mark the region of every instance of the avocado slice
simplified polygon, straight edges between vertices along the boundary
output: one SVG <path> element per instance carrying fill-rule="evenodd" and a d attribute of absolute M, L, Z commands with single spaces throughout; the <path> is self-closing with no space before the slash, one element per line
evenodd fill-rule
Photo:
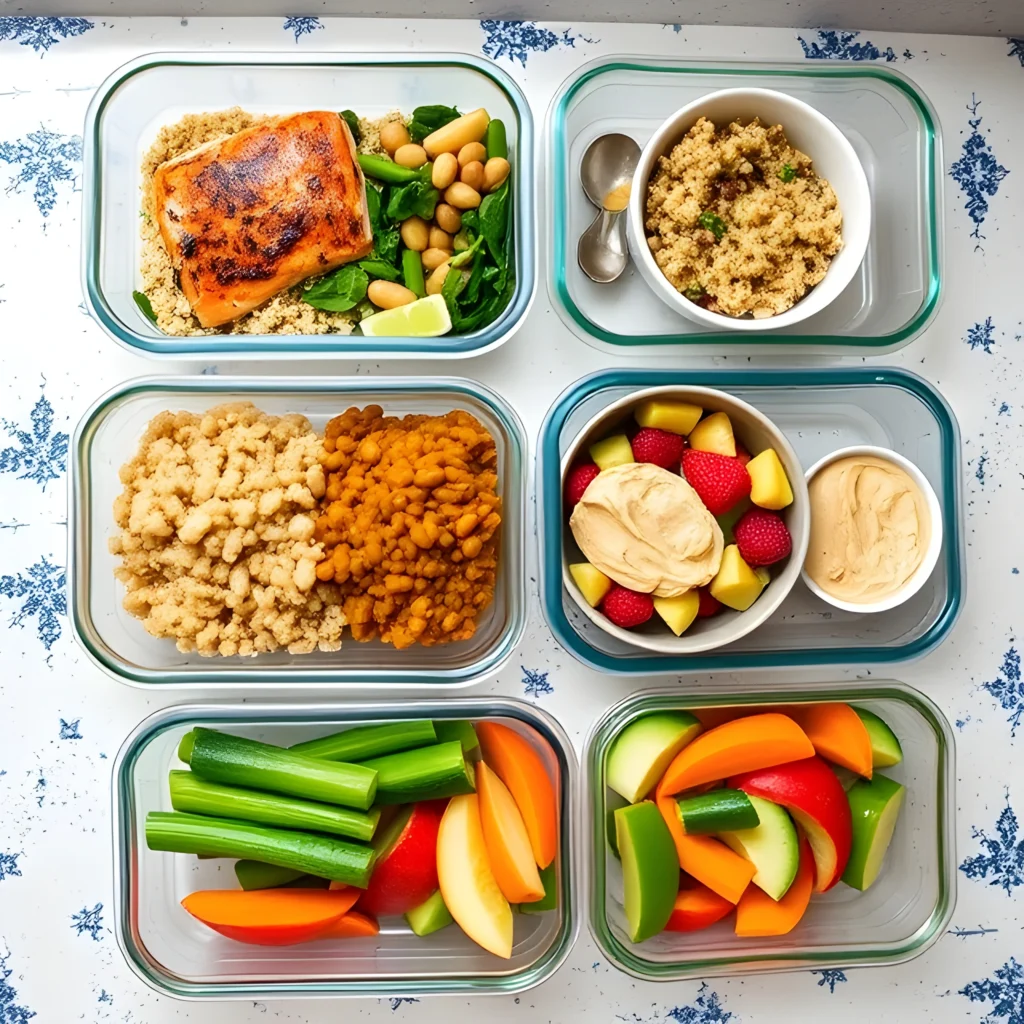
<path fill-rule="evenodd" d="M 414 934 L 421 937 L 429 935 L 444 928 L 453 923 L 453 919 L 444 902 L 440 890 L 437 890 L 421 904 L 409 911 L 404 916 Z"/>
<path fill-rule="evenodd" d="M 701 732 L 702 726 L 698 719 L 688 712 L 655 712 L 633 721 L 620 732 L 611 747 L 606 762 L 606 784 L 631 803 L 643 800 L 660 778 L 674 757 Z"/>
<path fill-rule="evenodd" d="M 648 801 L 618 809 L 615 814 L 618 847 L 621 855 L 624 886 L 624 908 L 632 942 L 639 943 L 661 932 L 672 914 L 679 887 L 680 867 L 673 839 L 656 805 Z"/>
<path fill-rule="evenodd" d="M 865 725 L 871 743 L 873 768 L 883 768 L 890 767 L 899 763 L 903 760 L 903 752 L 898 739 L 890 727 L 877 715 L 870 711 L 854 706 L 853 710 Z"/>
<path fill-rule="evenodd" d="M 785 810 L 773 802 L 754 796 L 749 796 L 760 823 L 757 827 L 742 830 L 718 832 L 718 837 L 732 849 L 755 865 L 757 869 L 751 881 L 777 902 L 785 895 L 795 879 L 799 865 L 799 841 L 795 825 Z"/>
<path fill-rule="evenodd" d="M 868 889 L 876 879 L 881 869 L 885 854 L 889 846 L 905 795 L 905 787 L 881 774 L 875 772 L 871 780 L 859 780 L 847 793 L 851 811 L 853 832 L 851 853 L 842 877 L 843 883 L 862 891 Z"/>

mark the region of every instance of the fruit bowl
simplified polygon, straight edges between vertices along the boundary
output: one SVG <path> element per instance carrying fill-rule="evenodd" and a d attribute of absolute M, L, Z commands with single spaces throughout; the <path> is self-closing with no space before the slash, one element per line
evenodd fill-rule
<path fill-rule="evenodd" d="M 591 447 L 601 441 L 597 457 L 614 476 L 631 485 L 627 463 L 669 458 L 655 449 L 667 431 L 655 425 L 668 422 L 683 441 L 685 461 L 694 459 L 690 452 L 701 452 L 696 469 L 706 478 L 705 467 L 758 478 L 752 497 L 766 503 L 759 507 L 756 500 L 746 509 L 742 499 L 723 514 L 713 509 L 723 533 L 721 563 L 708 588 L 723 604 L 714 614 L 707 615 L 711 602 L 697 615 L 699 595 L 673 602 L 625 597 L 619 593 L 621 580 L 610 579 L 614 600 L 643 606 L 652 602 L 656 610 L 631 628 L 618 624 L 606 615 L 609 576 L 589 564 L 571 528 L 566 530 L 562 554 L 562 581 L 579 609 L 596 627 L 630 645 L 658 653 L 679 655 L 710 650 L 730 643 L 752 631 L 772 615 L 798 580 L 809 540 L 809 500 L 803 471 L 795 452 L 782 432 L 753 406 L 722 391 L 699 387 L 658 387 L 638 391 L 605 408 L 584 426 L 560 461 L 563 497 L 582 465 L 592 462 Z M 767 526 L 790 537 L 790 553 L 763 567 L 746 564 L 731 530 L 752 511 L 768 521 Z M 774 500 L 774 486 L 781 476 L 788 483 L 791 501 Z M 646 444 L 655 446 L 634 459 L 632 450 L 642 429 Z M 741 474 L 733 464 L 736 457 L 752 456 Z M 675 420 L 683 406 L 695 407 L 699 412 Z M 613 607 L 613 616 L 628 623 L 629 606 L 623 616 Z M 600 486 L 605 491 L 611 485 L 607 476 Z M 731 442 L 735 456 L 725 455 Z M 659 475 L 659 484 L 673 484 Z"/>

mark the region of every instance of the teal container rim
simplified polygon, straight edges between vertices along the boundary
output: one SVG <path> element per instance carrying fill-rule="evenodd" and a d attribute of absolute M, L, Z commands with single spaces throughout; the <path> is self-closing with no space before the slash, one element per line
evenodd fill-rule
<path fill-rule="evenodd" d="M 964 553 L 962 540 L 960 451 L 959 430 L 951 408 L 939 392 L 926 380 L 904 369 L 861 367 L 809 369 L 720 370 L 602 370 L 578 380 L 561 393 L 546 415 L 539 434 L 536 471 L 541 559 L 541 604 L 546 621 L 559 643 L 588 667 L 623 675 L 698 673 L 727 670 L 857 664 L 891 664 L 923 656 L 940 644 L 955 624 L 963 604 Z M 755 386 L 838 388 L 875 383 L 899 388 L 912 394 L 931 410 L 941 431 L 944 478 L 938 493 L 943 510 L 944 545 L 940 557 L 949 581 L 947 599 L 933 624 L 922 634 L 905 645 L 844 647 L 766 652 L 735 652 L 726 647 L 701 654 L 683 656 L 643 654 L 626 657 L 611 656 L 590 646 L 569 623 L 562 602 L 562 548 L 565 523 L 562 511 L 559 435 L 571 411 L 583 400 L 608 387 L 705 386 L 728 392 L 734 387 Z"/>
<path fill-rule="evenodd" d="M 511 77 L 492 61 L 465 53 L 312 53 L 299 56 L 278 52 L 208 53 L 166 53 L 145 54 L 123 64 L 104 81 L 89 104 L 84 127 L 83 180 L 82 285 L 88 312 L 114 340 L 131 351 L 157 358 L 179 358 L 183 356 L 229 356 L 233 359 L 400 356 L 438 359 L 477 356 L 502 344 L 518 329 L 532 303 L 536 288 L 534 134 L 532 110 L 523 92 Z M 184 67 L 225 65 L 322 66 L 368 66 L 381 64 L 399 67 L 454 66 L 484 74 L 505 94 L 520 120 L 514 169 L 518 183 L 513 204 L 515 234 L 516 288 L 511 302 L 497 320 L 475 332 L 436 339 L 409 338 L 371 339 L 348 335 L 258 335 L 149 338 L 135 331 L 115 314 L 107 301 L 99 280 L 102 240 L 100 209 L 103 177 L 100 119 L 114 92 L 135 74 L 155 67 L 168 66 Z"/>
<path fill-rule="evenodd" d="M 923 186 L 928 209 L 928 287 L 923 301 L 913 319 L 897 331 L 877 336 L 817 335 L 729 332 L 625 336 L 607 330 L 592 322 L 570 296 L 562 253 L 567 252 L 565 216 L 552 216 L 554 226 L 550 284 L 558 303 L 580 332 L 625 352 L 646 346 L 726 346 L 734 348 L 754 348 L 768 353 L 772 346 L 790 345 L 804 347 L 822 346 L 872 355 L 892 351 L 910 342 L 926 328 L 937 312 L 942 290 L 941 260 L 942 242 L 937 218 L 941 207 L 941 140 L 937 115 L 923 92 L 905 74 L 888 68 L 837 61 L 813 61 L 813 67 L 795 62 L 763 61 L 756 68 L 729 61 L 694 58 L 678 59 L 615 55 L 589 62 L 563 83 L 550 106 L 552 160 L 552 196 L 565 196 L 571 186 L 567 174 L 565 123 L 570 102 L 589 81 L 611 71 L 706 74 L 726 72 L 742 80 L 758 74 L 805 78 L 874 78 L 885 82 L 909 97 L 923 124 L 925 144 Z"/>
<path fill-rule="evenodd" d="M 496 672 L 508 661 L 526 629 L 525 545 L 527 436 L 517 413 L 500 395 L 478 382 L 464 378 L 404 377 L 264 377 L 200 375 L 135 378 L 120 384 L 97 399 L 83 415 L 76 428 L 70 447 L 68 502 L 69 537 L 67 575 L 67 602 L 72 635 L 91 660 L 111 676 L 130 685 L 175 687 L 264 688 L 286 683 L 323 688 L 430 687 L 456 688 L 468 686 Z M 373 672 L 339 668 L 280 668 L 267 682 L 255 682 L 243 659 L 229 659 L 238 665 L 214 673 L 218 659 L 203 659 L 212 665 L 188 671 L 132 668 L 97 639 L 89 609 L 88 588 L 91 563 L 88 538 L 91 485 L 87 455 L 97 429 L 112 405 L 137 393 L 154 392 L 172 395 L 186 390 L 252 397 L 267 393 L 335 391 L 348 396 L 363 393 L 414 393 L 419 390 L 471 396 L 484 403 L 506 431 L 511 455 L 506 479 L 514 482 L 519 491 L 518 528 L 511 544 L 519 556 L 509 602 L 509 622 L 495 646 L 485 658 L 459 669 L 381 669 Z"/>
<path fill-rule="evenodd" d="M 482 697 L 429 700 L 364 702 L 337 704 L 268 703 L 175 705 L 158 711 L 143 720 L 122 743 L 112 770 L 114 927 L 117 943 L 130 968 L 156 992 L 186 1000 L 360 996 L 382 998 L 458 995 L 516 994 L 539 985 L 557 971 L 575 944 L 579 930 L 579 910 L 572 882 L 578 878 L 577 825 L 572 805 L 578 791 L 577 764 L 571 741 L 553 715 L 516 698 Z M 358 722 L 398 720 L 411 718 L 450 719 L 512 718 L 532 727 L 551 747 L 560 767 L 560 839 L 558 856 L 562 921 L 557 940 L 531 967 L 513 974 L 466 975 L 443 978 L 415 977 L 387 980 L 197 984 L 160 970 L 158 964 L 146 954 L 133 920 L 136 821 L 138 814 L 131 785 L 135 766 L 145 745 L 161 733 L 193 720 L 246 725 L 274 722 Z"/>
<path fill-rule="evenodd" d="M 581 797 L 585 818 L 583 829 L 589 890 L 588 925 L 596 943 L 607 960 L 626 973 L 645 981 L 664 981 L 742 973 L 743 965 L 749 965 L 751 973 L 898 964 L 920 956 L 944 934 L 956 905 L 955 772 L 955 739 L 946 715 L 928 696 L 900 681 L 885 680 L 866 685 L 847 682 L 810 682 L 790 684 L 785 690 L 768 692 L 742 687 L 732 692 L 683 695 L 678 690 L 652 689 L 633 694 L 608 709 L 593 726 L 584 746 L 581 776 L 584 791 Z M 909 942 L 895 949 L 854 949 L 816 953 L 811 951 L 732 957 L 717 957 L 684 965 L 652 962 L 639 957 L 613 935 L 606 922 L 605 861 L 606 824 L 602 813 L 605 797 L 604 770 L 607 751 L 612 739 L 625 724 L 644 713 L 657 710 L 684 710 L 712 706 L 808 703 L 824 699 L 832 701 L 883 699 L 898 700 L 914 708 L 935 735 L 938 752 L 936 779 L 937 832 L 940 894 L 929 921 Z"/>

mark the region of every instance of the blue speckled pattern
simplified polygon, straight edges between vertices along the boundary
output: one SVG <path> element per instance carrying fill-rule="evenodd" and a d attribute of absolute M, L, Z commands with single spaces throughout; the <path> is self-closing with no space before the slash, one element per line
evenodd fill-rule
<path fill-rule="evenodd" d="M 1024 536 L 1021 531 L 1024 359 L 1020 275 L 1024 260 L 1015 172 L 1024 164 L 1024 135 L 1019 131 L 1024 44 L 1016 39 L 814 30 L 498 21 L 347 21 L 328 17 L 68 19 L 0 17 L 0 465 L 0 1024 L 225 1024 L 379 1022 L 447 1023 L 479 1014 L 489 1024 L 676 1021 L 685 1024 L 792 1024 L 796 1021 L 863 1024 L 866 1017 L 905 1024 L 1024 1024 L 1024 888 L 1021 884 L 1021 730 L 1024 702 L 1018 640 L 1024 597 Z M 565 967 L 541 988 L 512 998 L 393 1000 L 182 1003 L 153 994 L 128 966 L 114 942 L 109 801 L 111 764 L 125 736 L 156 706 L 183 701 L 181 692 L 143 692 L 117 683 L 93 666 L 73 642 L 66 608 L 68 436 L 98 395 L 131 377 L 183 371 L 184 363 L 155 364 L 121 349 L 82 311 L 79 281 L 81 132 L 92 88 L 117 66 L 145 52 L 228 48 L 244 50 L 412 51 L 451 50 L 489 56 L 521 83 L 540 122 L 560 82 L 593 58 L 622 53 L 743 61 L 754 57 L 806 66 L 811 59 L 861 61 L 908 75 L 927 93 L 942 125 L 946 157 L 944 202 L 945 296 L 933 325 L 907 348 L 880 361 L 911 369 L 940 387 L 960 422 L 969 586 L 966 610 L 947 641 L 930 655 L 889 671 L 932 696 L 956 725 L 958 907 L 948 932 L 924 957 L 880 971 L 853 967 L 656 986 L 638 983 L 605 962 L 585 927 Z M 499 674 L 474 689 L 533 700 L 562 721 L 578 752 L 594 719 L 640 683 L 586 669 L 556 644 L 540 613 L 531 541 L 529 622 L 522 643 Z M 528 321 L 503 350 L 453 370 L 496 388 L 514 404 L 535 440 L 544 413 L 566 385 L 608 362 L 563 327 L 541 285 Z M 766 689 L 789 682 L 790 672 L 774 669 L 755 674 Z M 666 682 L 720 686 L 728 680 L 686 676 Z M 855 677 L 865 671 L 835 667 L 821 678 Z M 746 357 L 718 357 L 717 366 L 749 366 Z M 338 97 L 338 108 L 359 107 L 360 97 Z M 380 373 L 370 361 L 351 372 Z"/>

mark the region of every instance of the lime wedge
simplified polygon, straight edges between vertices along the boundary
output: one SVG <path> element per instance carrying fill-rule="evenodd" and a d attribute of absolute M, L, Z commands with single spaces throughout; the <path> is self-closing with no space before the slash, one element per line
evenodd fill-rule
<path fill-rule="evenodd" d="M 396 308 L 381 311 L 362 320 L 360 325 L 363 335 L 367 337 L 434 337 L 442 335 L 451 330 L 451 320 L 444 298 L 440 295 L 433 295 Z"/>

